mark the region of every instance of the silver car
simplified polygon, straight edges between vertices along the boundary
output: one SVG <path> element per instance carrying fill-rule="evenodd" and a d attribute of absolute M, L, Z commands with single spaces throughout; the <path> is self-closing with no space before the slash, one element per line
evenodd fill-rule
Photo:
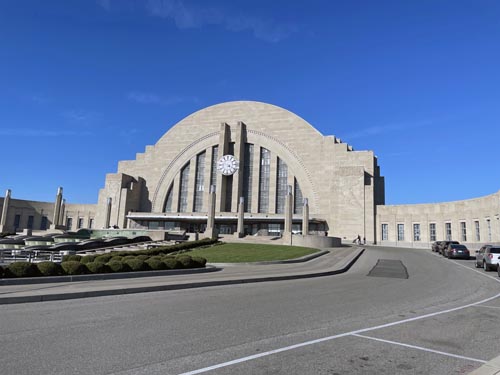
<path fill-rule="evenodd" d="M 500 246 L 486 245 L 476 252 L 476 260 L 475 264 L 477 268 L 484 268 L 485 271 L 489 271 L 494 270 L 499 268 L 498 266 L 500 262 Z"/>

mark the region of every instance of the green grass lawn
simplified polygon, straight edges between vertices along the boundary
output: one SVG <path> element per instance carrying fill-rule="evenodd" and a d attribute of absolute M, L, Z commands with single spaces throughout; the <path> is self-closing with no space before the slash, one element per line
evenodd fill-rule
<path fill-rule="evenodd" d="M 276 245 L 254 244 L 240 244 L 226 243 L 224 244 L 215 246 L 208 248 L 195 249 L 187 253 L 192 256 L 200 256 L 206 259 L 210 263 L 230 263 L 253 262 L 266 261 L 285 260 L 297 258 L 320 251 L 317 249 L 300 247 Z"/>

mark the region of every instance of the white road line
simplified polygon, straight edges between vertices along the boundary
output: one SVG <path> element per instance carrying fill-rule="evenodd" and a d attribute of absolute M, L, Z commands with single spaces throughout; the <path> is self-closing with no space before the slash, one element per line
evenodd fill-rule
<path fill-rule="evenodd" d="M 500 307 L 496 306 L 489 306 L 485 305 L 481 305 L 476 307 L 481 307 L 495 309 L 500 309 Z"/>
<path fill-rule="evenodd" d="M 500 293 L 486 299 L 480 301 L 449 309 L 410 318 L 376 326 L 357 330 L 309 341 L 304 342 L 289 346 L 245 357 L 203 368 L 179 374 L 180 375 L 193 375 L 202 373 L 248 361 L 275 354 L 303 347 L 344 337 L 358 334 L 411 322 L 424 319 L 457 311 L 482 304 L 496 299 L 500 297 Z M 463 265 L 455 261 L 455 263 L 471 271 L 473 271 L 490 278 L 500 283 L 500 278 L 495 278 L 484 273 Z"/>
<path fill-rule="evenodd" d="M 372 340 L 386 343 L 405 347 L 424 351 L 438 354 L 456 358 L 472 361 L 483 363 L 483 364 L 488 362 L 483 360 L 462 356 L 440 351 L 430 349 L 418 346 L 406 344 L 398 342 L 387 340 L 377 338 L 358 334 L 353 334 L 352 336 L 368 339 Z"/>
<path fill-rule="evenodd" d="M 480 271 L 476 269 L 472 268 L 471 268 L 456 261 L 454 261 L 452 262 L 464 268 L 482 275 L 491 279 L 495 281 L 500 283 L 500 277 L 496 277 L 489 275 L 484 271 Z"/>

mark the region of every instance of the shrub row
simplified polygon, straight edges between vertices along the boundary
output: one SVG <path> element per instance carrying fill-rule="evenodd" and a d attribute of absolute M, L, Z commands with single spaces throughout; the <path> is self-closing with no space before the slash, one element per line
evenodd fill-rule
<path fill-rule="evenodd" d="M 142 255 L 136 256 L 114 256 L 108 257 L 109 253 L 104 255 L 97 256 L 92 259 L 84 257 L 79 260 L 70 260 L 64 261 L 60 264 L 51 262 L 32 263 L 26 262 L 15 262 L 10 264 L 6 267 L 0 267 L 0 277 L 29 277 L 48 276 L 71 275 L 123 272 L 156 270 L 179 269 L 198 268 L 206 266 L 206 259 L 199 257 L 192 257 L 187 255 L 171 256 L 153 256 L 144 258 Z"/>
<path fill-rule="evenodd" d="M 119 251 L 98 255 L 88 255 L 83 258 L 90 257 L 84 260 L 82 259 L 81 255 L 67 255 L 63 257 L 63 261 L 71 260 L 80 261 L 84 263 L 93 262 L 97 258 L 111 256 L 106 262 L 113 257 L 141 256 L 145 259 L 152 256 L 161 255 L 165 255 L 175 253 L 179 254 L 196 248 L 211 246 L 219 242 L 217 239 L 212 239 L 206 238 L 198 241 L 191 241 L 169 246 L 164 246 L 146 250 L 126 251 Z"/>

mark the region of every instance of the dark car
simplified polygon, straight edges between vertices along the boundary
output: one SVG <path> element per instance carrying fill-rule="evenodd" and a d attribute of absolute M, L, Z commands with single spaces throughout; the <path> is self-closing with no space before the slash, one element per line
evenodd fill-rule
<path fill-rule="evenodd" d="M 439 253 L 443 255 L 444 256 L 446 256 L 446 253 L 445 253 L 447 249 L 450 244 L 459 244 L 459 242 L 457 241 L 453 241 L 449 240 L 451 241 L 441 241 L 441 243 L 439 249 Z"/>
<path fill-rule="evenodd" d="M 453 243 L 448 245 L 447 249 L 445 251 L 445 256 L 450 259 L 452 258 L 456 258 L 469 259 L 470 255 L 469 251 L 465 245 L 457 244 L 453 244 Z"/>
<path fill-rule="evenodd" d="M 443 241 L 435 241 L 434 243 L 433 241 L 432 247 L 432 251 L 435 252 L 439 252 L 439 248 L 440 248 L 442 242 L 445 242 Z"/>

